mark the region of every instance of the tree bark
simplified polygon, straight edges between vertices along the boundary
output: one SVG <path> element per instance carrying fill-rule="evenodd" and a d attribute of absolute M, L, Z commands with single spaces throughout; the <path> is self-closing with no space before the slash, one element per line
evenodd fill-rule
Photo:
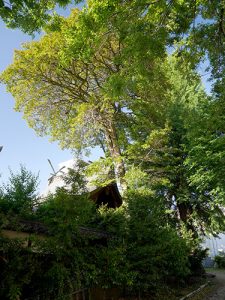
<path fill-rule="evenodd" d="M 121 154 L 121 150 L 119 144 L 115 125 L 113 122 L 108 120 L 108 126 L 104 128 L 106 129 L 104 131 L 106 139 L 107 146 L 108 148 L 114 164 L 115 176 L 119 190 L 123 193 L 126 188 L 125 183 L 124 176 L 126 172 L 125 167 L 124 161 Z"/>

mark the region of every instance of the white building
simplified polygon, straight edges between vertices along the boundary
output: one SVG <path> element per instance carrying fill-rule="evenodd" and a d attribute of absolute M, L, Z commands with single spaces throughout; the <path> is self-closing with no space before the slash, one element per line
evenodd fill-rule
<path fill-rule="evenodd" d="M 225 252 L 225 234 L 222 234 L 222 233 L 217 236 L 219 237 L 214 237 L 212 236 L 208 238 L 207 237 L 203 243 L 203 247 L 209 249 L 208 256 L 212 258 L 213 258 L 217 255 L 222 252 Z"/>

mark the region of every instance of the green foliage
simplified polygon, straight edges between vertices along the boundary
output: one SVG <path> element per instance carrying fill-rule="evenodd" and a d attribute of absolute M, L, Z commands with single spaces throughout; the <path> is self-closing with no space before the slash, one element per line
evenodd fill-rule
<path fill-rule="evenodd" d="M 89 200 L 87 195 L 76 195 L 71 193 L 67 191 L 63 188 L 59 188 L 56 193 L 56 194 L 48 196 L 48 197 L 44 202 L 40 204 L 36 212 L 39 219 L 43 221 L 54 230 L 54 234 L 64 234 L 63 230 L 69 234 L 74 230 L 76 231 L 78 227 L 90 223 L 94 214 L 95 208 L 94 203 Z"/>
<path fill-rule="evenodd" d="M 111 157 L 107 157 L 105 158 L 101 158 L 93 162 L 88 165 L 85 171 L 86 176 L 89 178 L 89 183 L 90 183 L 95 186 L 99 187 L 101 186 L 105 186 L 115 180 L 114 175 L 114 169 L 113 162 Z"/>
<path fill-rule="evenodd" d="M 201 138 L 192 137 L 190 142 L 190 132 L 197 124 L 192 120 L 203 117 L 200 105 L 209 102 L 200 85 L 199 77 L 193 70 L 201 59 L 199 52 L 207 48 L 208 53 L 212 53 L 212 48 L 208 49 L 201 37 L 205 27 L 211 33 L 219 26 L 217 12 L 214 5 L 209 5 L 204 1 L 199 1 L 192 7 L 190 1 L 177 1 L 171 5 L 164 1 L 149 4 L 145 1 L 106 1 L 88 1 L 88 8 L 74 10 L 67 19 L 56 16 L 48 28 L 46 35 L 38 41 L 24 45 L 23 51 L 16 51 L 14 62 L 2 75 L 2 80 L 15 98 L 17 110 L 23 111 L 27 121 L 40 135 L 46 134 L 59 141 L 61 146 L 78 150 L 84 150 L 98 145 L 105 151 L 107 159 L 111 159 L 114 169 L 114 177 L 119 181 L 126 174 L 125 159 L 132 160 L 137 158 L 131 154 L 140 150 L 143 161 L 151 157 L 155 166 L 151 180 L 156 185 L 162 182 L 171 200 L 175 196 L 181 218 L 186 221 L 188 215 L 195 216 L 192 212 L 199 204 L 186 205 L 190 198 L 201 198 L 202 203 L 213 203 L 212 199 L 219 190 L 198 190 L 199 186 L 197 180 L 201 176 L 201 162 L 193 175 L 191 170 L 192 166 L 188 162 L 192 147 L 189 145 L 195 140 L 199 141 L 193 150 L 197 151 Z M 209 210 L 205 204 L 206 214 L 198 207 L 197 214 L 207 228 L 206 219 L 210 218 L 211 212 L 215 212 L 220 219 L 218 205 Z M 173 46 L 179 50 L 174 51 L 172 59 L 167 60 L 167 46 Z M 192 21 L 201 16 L 205 21 L 204 26 L 198 21 L 194 32 L 191 27 Z M 204 152 L 212 140 L 210 136 L 200 148 Z M 218 155 L 212 155 L 213 149 L 208 155 L 214 163 L 218 159 Z M 221 88 L 214 86 L 219 98 L 223 95 Z M 198 54 L 192 60 L 189 54 L 193 51 Z M 223 190 L 219 187 L 220 199 L 223 199 Z M 217 68 L 214 57 L 211 61 L 213 67 Z M 207 182 L 213 176 L 209 169 Z M 222 4 L 218 9 L 223 13 Z M 210 224 L 217 223 L 211 220 Z M 207 18 L 212 18 L 210 23 Z M 193 41 L 194 36 L 197 46 Z M 158 172 L 159 176 L 154 176 Z"/>
<path fill-rule="evenodd" d="M 223 269 L 225 269 L 225 257 L 224 253 L 220 253 L 219 255 L 215 256 L 214 260 L 218 268 Z"/>
<path fill-rule="evenodd" d="M 12 0 L 6 1 L 2 0 L 0 3 L 0 16 L 7 26 L 11 28 L 18 28 L 22 29 L 26 33 L 31 34 L 35 31 L 39 30 L 51 19 L 53 10 L 57 5 L 63 7 L 64 7 L 72 1 L 66 0 L 60 0 L 36 1 L 22 0 L 24 1 Z M 74 1 L 75 3 L 80 1 Z"/>
<path fill-rule="evenodd" d="M 64 182 L 65 189 L 69 190 L 69 193 L 74 195 L 87 193 L 87 179 L 85 175 L 87 167 L 87 163 L 82 160 L 78 159 L 76 159 L 76 162 L 72 168 L 68 168 L 68 173 L 64 174 L 62 177 L 62 178 Z"/>
<path fill-rule="evenodd" d="M 157 1 L 150 4 L 148 0 L 134 1 L 107 1 L 103 0 L 101 1 L 88 1 L 90 6 L 93 19 L 97 25 L 102 27 L 109 23 L 112 29 L 118 33 L 120 40 L 126 42 L 125 53 L 135 53 L 136 57 L 145 57 L 150 53 L 158 57 L 165 55 L 166 50 L 166 46 L 174 48 L 177 56 L 190 63 L 194 67 L 198 67 L 198 65 L 208 59 L 210 66 L 200 65 L 207 71 L 212 67 L 212 78 L 221 78 L 217 82 L 221 89 L 223 84 L 224 64 L 224 50 L 223 46 L 224 40 L 224 1 L 210 2 L 203 0 L 196 1 L 193 6 L 193 1 L 176 1 L 170 2 L 166 1 Z M 96 31 L 96 24 L 93 30 Z M 215 50 L 215 43 L 217 47 Z"/>
<path fill-rule="evenodd" d="M 221 208 L 224 204 L 224 186 L 222 173 L 223 167 L 223 133 L 218 136 L 217 128 L 221 128 L 222 122 L 218 114 L 218 105 L 211 101 L 212 99 L 204 93 L 198 75 L 191 70 L 188 64 L 181 65 L 179 60 L 172 58 L 167 62 L 170 69 L 170 73 L 167 103 L 163 104 L 160 115 L 156 115 L 159 122 L 151 129 L 152 124 L 145 115 L 141 115 L 141 121 L 147 125 L 141 129 L 137 127 L 139 135 L 135 137 L 135 142 L 127 147 L 127 154 L 129 162 L 139 171 L 143 172 L 141 181 L 138 172 L 133 172 L 134 179 L 139 185 L 151 190 L 163 199 L 166 211 L 170 213 L 170 224 L 177 224 L 177 228 L 181 229 L 181 222 L 185 224 L 187 230 L 193 231 L 196 237 L 204 232 L 211 231 L 216 233 L 224 229 L 224 218 Z M 126 176 L 132 171 L 133 166 Z"/>
<path fill-rule="evenodd" d="M 115 209 L 111 208 L 107 208 L 107 206 L 102 206 L 98 208 L 97 214 L 97 218 L 96 222 L 98 227 L 105 230 L 113 235 L 121 242 L 121 239 L 125 237 L 126 235 L 126 214 L 125 209 L 123 206 Z"/>
<path fill-rule="evenodd" d="M 6 299 L 15 300 L 21 296 L 23 287 L 25 285 L 29 285 L 35 272 L 37 268 L 37 265 L 35 261 L 29 253 L 29 251 L 25 251 L 23 247 L 24 240 L 10 240 L 0 237 L 0 241 L 1 257 L 0 261 L 1 269 L 0 280 L 1 284 L 0 295 L 2 299 Z"/>
<path fill-rule="evenodd" d="M 118 287 L 125 288 L 131 293 L 136 294 L 140 289 L 144 293 L 158 290 L 167 280 L 171 276 L 177 278 L 184 278 L 189 274 L 188 255 L 191 250 L 188 241 L 180 236 L 169 224 L 160 198 L 154 198 L 152 193 L 142 189 L 136 192 L 130 191 L 127 195 L 126 204 L 116 209 L 109 209 L 103 205 L 98 210 L 85 194 L 80 195 L 75 193 L 80 183 L 74 185 L 72 180 L 81 177 L 71 176 L 70 183 L 77 188 L 70 191 L 60 187 L 55 194 L 50 196 L 44 202 L 40 202 L 35 213 L 35 220 L 46 226 L 47 230 L 46 235 L 33 235 L 28 238 L 32 247 L 27 247 L 27 240 L 14 240 L 1 237 L 0 242 L 0 257 L 1 271 L 0 280 L 2 288 L 0 292 L 1 297 L 5 299 L 17 299 L 17 297 L 37 299 L 69 299 L 71 293 L 82 288 L 90 288 L 97 285 L 103 288 Z"/>
<path fill-rule="evenodd" d="M 207 257 L 207 253 L 208 249 L 201 249 L 199 245 L 197 247 L 193 249 L 189 256 L 190 268 L 192 275 L 198 276 L 204 274 L 205 272 L 204 267 L 203 269 L 202 261 Z"/>
<path fill-rule="evenodd" d="M 81 11 L 74 9 L 68 19 L 61 18 L 58 23 L 58 31 L 50 31 L 38 41 L 24 45 L 23 51 L 16 51 L 14 63 L 2 74 L 2 81 L 7 84 L 8 89 L 16 99 L 16 110 L 22 111 L 30 126 L 35 129 L 38 134 L 42 135 L 46 134 L 51 136 L 53 140 L 59 141 L 61 146 L 78 150 L 82 150 L 97 146 L 102 147 L 111 159 L 114 165 L 115 177 L 119 179 L 124 176 L 125 169 L 123 153 L 129 142 L 131 134 L 137 134 L 137 130 L 133 130 L 136 118 L 141 125 L 143 120 L 139 120 L 135 117 L 140 115 L 143 107 L 149 112 L 149 116 L 154 114 L 151 109 L 158 99 L 163 98 L 162 87 L 166 86 L 163 63 L 150 54 L 145 56 L 145 61 L 141 64 L 135 52 L 125 53 L 126 41 L 121 40 L 117 33 L 109 30 L 111 25 L 100 26 L 96 20 L 96 33 L 92 31 L 95 26 L 94 11 L 86 9 Z M 146 66 L 139 71 L 138 65 Z M 131 65 L 137 68 L 137 70 L 131 69 Z M 149 86 L 146 91 L 144 86 Z M 151 81 L 151 85 L 146 84 Z M 150 107 L 146 104 L 150 102 Z"/>
<path fill-rule="evenodd" d="M 175 230 L 169 226 L 168 221 L 164 212 L 162 203 L 160 203 L 160 199 L 154 198 L 139 192 L 130 192 L 129 194 L 127 211 L 128 217 L 128 225 L 127 256 L 130 263 L 130 267 L 135 276 L 133 283 L 133 288 L 143 291 L 158 288 L 157 281 L 162 283 L 172 275 L 181 279 L 188 275 L 189 271 L 188 258 L 188 254 L 190 250 L 185 240 L 181 238 Z"/>
<path fill-rule="evenodd" d="M 116 178 L 120 184 L 125 179 L 127 187 L 123 207 L 113 210 L 103 206 L 97 210 L 87 197 L 84 168 L 72 170 L 65 180 L 67 187 L 59 189 L 38 207 L 35 217 L 47 225 L 52 236 L 42 242 L 34 241 L 38 254 L 50 255 L 49 264 L 41 265 L 35 281 L 40 283 L 34 290 L 37 294 L 42 290 L 47 291 L 47 287 L 51 286 L 50 297 L 56 299 L 65 296 L 66 291 L 98 284 L 105 287 L 116 285 L 128 287 L 133 291 L 157 290 L 158 284 L 165 283 L 169 277 L 177 276 L 181 278 L 198 271 L 205 253 L 198 247 L 200 235 L 208 231 L 215 233 L 225 228 L 222 208 L 224 204 L 224 141 L 224 2 L 215 3 L 202 0 L 194 1 L 152 1 L 90 0 L 82 10 L 74 9 L 68 19 L 55 15 L 46 28 L 46 33 L 40 40 L 24 45 L 22 50 L 16 52 L 13 64 L 2 74 L 1 79 L 15 98 L 17 110 L 22 111 L 29 124 L 39 135 L 49 135 L 64 147 L 83 151 L 99 145 L 103 150 L 106 157 L 89 166 L 89 173 L 100 186 Z M 14 213 L 23 214 L 32 211 L 35 196 L 20 184 L 20 179 L 12 175 L 12 181 L 0 195 L 3 211 L 8 212 L 10 208 Z M 27 33 L 43 25 L 49 18 L 45 9 L 52 8 L 57 1 L 45 2 L 46 7 L 41 1 L 27 11 L 22 10 L 21 19 L 13 19 L 21 8 L 15 6 L 15 15 L 5 16 L 10 26 L 22 26 Z M 213 94 L 208 97 L 202 88 L 200 77 L 196 71 L 207 56 L 212 77 L 214 81 Z M 107 231 L 110 237 L 106 245 L 93 237 L 81 236 L 81 226 Z M 23 284 L 17 284 L 13 276 L 9 297 L 14 298 L 25 292 Z M 42 267 L 45 271 L 44 282 L 40 277 Z M 30 25 L 26 23 L 32 12 Z M 31 178 L 24 176 L 24 180 L 29 182 Z M 39 16 L 33 14 L 33 7 Z M 59 1 L 63 5 L 69 1 Z M 9 287 L 7 278 L 4 284 Z"/>
<path fill-rule="evenodd" d="M 190 171 L 190 181 L 191 185 L 196 187 L 198 191 L 206 197 L 210 198 L 213 204 L 211 207 L 211 212 L 209 216 L 211 227 L 217 232 L 224 228 L 224 222 L 223 213 L 220 208 L 224 206 L 224 179 L 222 175 L 224 171 L 224 146 L 223 123 L 223 106 L 222 101 L 217 101 L 212 98 L 212 101 L 208 102 L 203 108 L 197 119 L 193 123 L 192 129 L 189 133 L 190 149 L 189 156 L 186 161 L 186 164 Z"/>
<path fill-rule="evenodd" d="M 38 175 L 34 175 L 33 173 L 29 171 L 23 166 L 21 166 L 19 171 L 16 175 L 10 170 L 10 175 L 9 182 L 3 185 L 1 189 L 0 206 L 2 211 L 6 213 L 10 212 L 19 215 L 25 215 L 32 214 L 34 207 L 37 205 L 38 201 L 36 190 L 38 186 Z"/>

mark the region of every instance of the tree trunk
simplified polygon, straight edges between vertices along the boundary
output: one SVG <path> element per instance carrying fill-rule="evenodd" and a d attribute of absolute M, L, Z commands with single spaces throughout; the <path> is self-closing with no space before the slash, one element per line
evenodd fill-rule
<path fill-rule="evenodd" d="M 190 230 L 192 233 L 194 238 L 197 238 L 198 236 L 198 234 L 196 230 L 191 221 L 189 218 L 192 212 L 192 208 L 190 204 L 188 203 L 177 203 L 177 207 L 179 212 L 180 219 L 185 225 L 187 230 Z"/>
<path fill-rule="evenodd" d="M 115 176 L 119 190 L 123 193 L 126 188 L 124 177 L 126 171 L 125 168 L 124 161 L 122 157 L 120 148 L 117 135 L 115 126 L 113 122 L 109 121 L 107 122 L 109 126 L 106 127 L 104 131 L 106 139 L 107 146 L 108 148 L 114 164 Z"/>

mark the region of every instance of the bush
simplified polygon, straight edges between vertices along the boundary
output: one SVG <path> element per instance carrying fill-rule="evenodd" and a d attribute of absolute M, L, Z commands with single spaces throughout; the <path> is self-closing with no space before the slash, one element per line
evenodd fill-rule
<path fill-rule="evenodd" d="M 59 228 L 63 229 L 63 227 L 68 230 L 71 225 L 74 229 L 78 227 L 76 226 L 88 225 L 96 215 L 96 211 L 94 203 L 88 199 L 87 195 L 75 195 L 69 192 L 63 188 L 58 188 L 55 195 L 49 195 L 45 201 L 39 204 L 36 213 L 36 217 L 52 228 L 55 232 L 57 234 Z"/>
<path fill-rule="evenodd" d="M 189 256 L 190 268 L 191 274 L 194 275 L 198 276 L 204 274 L 205 272 L 204 268 L 202 264 L 203 261 L 207 256 L 208 249 L 201 249 L 200 247 L 196 247 Z"/>
<path fill-rule="evenodd" d="M 9 213 L 10 212 L 18 215 L 25 216 L 32 214 L 34 208 L 37 204 L 38 198 L 36 192 L 39 183 L 38 180 L 38 175 L 34 175 L 33 173 L 29 171 L 23 166 L 21 166 L 20 171 L 15 174 L 10 170 L 10 177 L 8 183 L 3 185 L 1 188 L 0 199 L 0 206 L 1 210 L 5 213 Z"/>
<path fill-rule="evenodd" d="M 218 268 L 223 269 L 225 269 L 225 253 L 221 253 L 220 255 L 215 256 L 214 260 Z"/>
<path fill-rule="evenodd" d="M 35 218 L 46 225 L 50 234 L 41 239 L 32 237 L 32 248 L 24 247 L 24 241 L 15 241 L 0 239 L 0 265 L 1 269 L 0 284 L 2 288 L 0 292 L 0 299 L 17 299 L 17 297 L 35 299 L 67 299 L 67 295 L 78 289 L 92 287 L 97 285 L 106 288 L 117 286 L 136 295 L 142 293 L 155 292 L 163 286 L 164 288 L 171 277 L 182 281 L 190 272 L 190 257 L 191 249 L 189 240 L 178 235 L 177 229 L 172 227 L 164 208 L 162 201 L 145 190 L 129 191 L 125 204 L 121 208 L 111 209 L 104 206 L 97 209 L 94 203 L 85 195 L 78 195 L 79 182 L 69 191 L 64 188 L 59 188 L 54 195 L 50 195 L 45 202 L 39 204 L 34 214 Z M 21 203 L 27 203 L 28 211 L 32 210 L 34 203 L 32 194 L 25 193 L 27 201 L 15 201 L 16 189 L 8 188 L 8 195 L 12 195 L 12 202 L 18 204 L 16 211 L 12 205 L 14 214 L 24 212 L 24 207 Z M 202 257 L 200 253 L 192 253 L 198 264 Z M 88 228 L 90 234 L 82 234 L 80 229 Z M 106 234 L 108 238 L 92 234 L 100 232 Z M 2 199 L 7 199 L 4 194 Z"/>
<path fill-rule="evenodd" d="M 133 288 L 139 290 L 145 291 L 157 289 L 171 276 L 181 279 L 189 274 L 189 268 L 188 255 L 190 251 L 185 240 L 178 236 L 177 231 L 169 226 L 164 213 L 163 212 L 163 207 L 157 199 L 147 195 L 135 193 L 129 193 L 127 210 L 128 220 L 128 238 L 127 243 L 128 247 L 127 254 L 127 259 L 129 260 L 130 270 L 136 275 L 133 282 Z"/>

